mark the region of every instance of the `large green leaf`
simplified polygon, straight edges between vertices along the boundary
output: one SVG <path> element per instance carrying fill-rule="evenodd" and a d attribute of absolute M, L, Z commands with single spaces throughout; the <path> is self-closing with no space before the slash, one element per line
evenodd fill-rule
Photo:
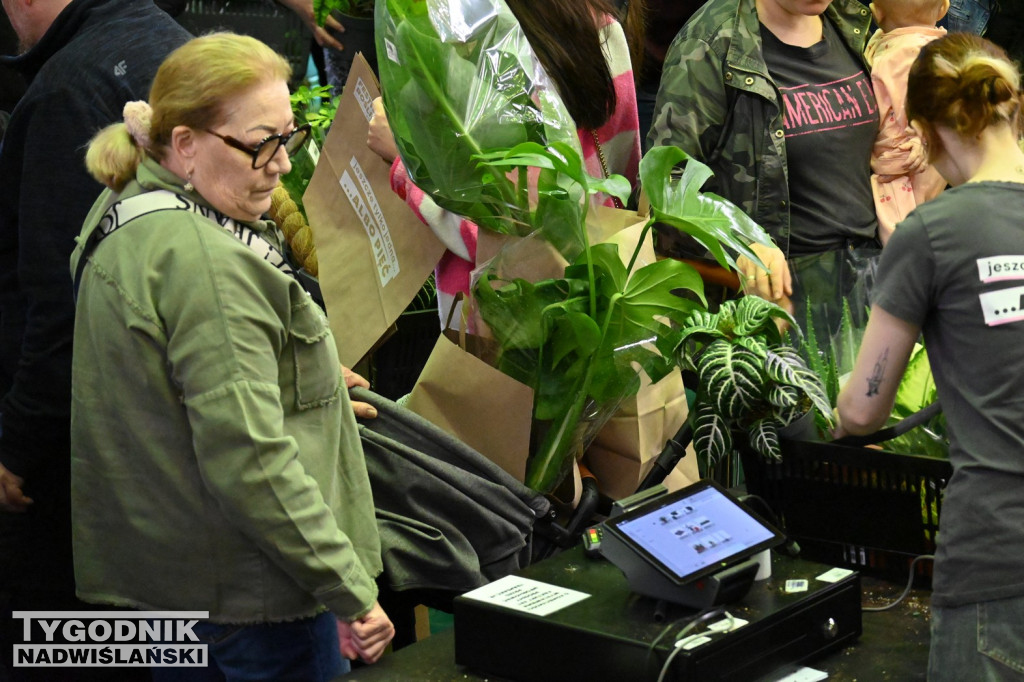
<path fill-rule="evenodd" d="M 937 389 L 931 371 L 927 354 L 923 346 L 916 345 L 908 362 L 907 368 L 897 390 L 894 407 L 894 415 L 904 418 L 919 411 L 933 402 L 937 399 Z"/>
<path fill-rule="evenodd" d="M 379 66 L 385 105 L 396 142 L 411 178 L 442 207 L 468 217 L 480 225 L 503 233 L 522 234 L 521 226 L 528 223 L 529 204 L 516 191 L 516 182 L 504 176 L 504 169 L 476 162 L 490 151 L 513 148 L 524 141 L 545 144 L 560 142 L 580 153 L 574 125 L 560 100 L 532 78 L 540 68 L 513 14 L 501 2 L 485 0 L 478 5 L 471 26 L 439 5 L 411 0 L 388 0 L 378 3 L 376 19 L 379 42 L 383 41 L 389 59 L 381 59 Z"/>
<path fill-rule="evenodd" d="M 525 280 L 519 279 L 500 286 L 493 285 L 500 281 L 489 274 L 484 274 L 475 290 L 481 314 L 505 349 L 524 348 L 539 348 L 547 340 L 543 312 L 548 306 L 560 300 L 555 287 L 538 286 Z"/>
<path fill-rule="evenodd" d="M 554 323 L 552 350 L 552 364 L 556 366 L 572 354 L 584 358 L 588 357 L 598 349 L 601 341 L 601 330 L 593 319 L 584 313 L 568 311 L 565 315 L 559 316 Z"/>
<path fill-rule="evenodd" d="M 731 202 L 711 193 L 700 193 L 700 188 L 712 174 L 708 167 L 675 147 L 654 147 L 641 159 L 640 170 L 641 182 L 651 203 L 654 217 L 657 221 L 674 227 L 688 234 L 703 244 L 723 267 L 735 268 L 735 260 L 727 249 L 761 263 L 749 244 L 773 245 L 772 240 L 763 229 Z M 672 170 L 685 161 L 685 167 L 681 175 L 674 175 Z"/>
<path fill-rule="evenodd" d="M 593 268 L 597 290 L 605 300 L 610 300 L 625 289 L 628 276 L 626 268 L 619 256 L 618 248 L 615 244 L 607 243 L 590 246 L 589 251 L 581 254 L 576 261 L 565 269 L 565 278 L 583 281 L 588 281 L 590 268 Z"/>

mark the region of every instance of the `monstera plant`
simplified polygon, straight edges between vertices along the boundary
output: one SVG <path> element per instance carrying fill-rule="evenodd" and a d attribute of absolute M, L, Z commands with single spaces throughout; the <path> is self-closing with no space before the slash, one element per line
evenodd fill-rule
<path fill-rule="evenodd" d="M 795 333 L 800 333 L 792 316 L 776 304 L 754 296 L 724 302 L 717 313 L 694 310 L 685 321 L 676 353 L 681 366 L 697 373 L 699 379 L 696 399 L 692 413 L 695 449 L 712 464 L 733 453 L 735 436 L 745 437 L 754 451 L 767 458 L 780 459 L 779 430 L 815 409 L 827 424 L 832 425 L 831 406 L 821 381 L 780 330 L 777 320 L 786 321 Z"/>

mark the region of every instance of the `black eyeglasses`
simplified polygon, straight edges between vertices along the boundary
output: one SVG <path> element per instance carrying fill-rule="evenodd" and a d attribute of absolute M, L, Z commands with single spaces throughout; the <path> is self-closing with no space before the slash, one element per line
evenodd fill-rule
<path fill-rule="evenodd" d="M 206 132 L 219 138 L 229 146 L 252 156 L 252 169 L 260 169 L 266 166 L 277 153 L 280 148 L 284 147 L 286 153 L 289 157 L 299 150 L 309 137 L 311 128 L 308 123 L 297 127 L 287 134 L 277 134 L 266 137 L 254 147 L 249 146 L 230 136 L 225 136 L 208 129 Z"/>

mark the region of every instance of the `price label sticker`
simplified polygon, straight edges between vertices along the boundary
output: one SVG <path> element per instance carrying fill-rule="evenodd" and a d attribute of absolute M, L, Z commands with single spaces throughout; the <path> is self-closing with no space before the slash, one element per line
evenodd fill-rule
<path fill-rule="evenodd" d="M 784 591 L 787 593 L 807 592 L 809 583 L 806 579 L 788 579 L 785 583 Z"/>
<path fill-rule="evenodd" d="M 854 573 L 852 570 L 836 567 L 818 576 L 817 579 L 818 580 L 830 583 L 835 583 Z"/>

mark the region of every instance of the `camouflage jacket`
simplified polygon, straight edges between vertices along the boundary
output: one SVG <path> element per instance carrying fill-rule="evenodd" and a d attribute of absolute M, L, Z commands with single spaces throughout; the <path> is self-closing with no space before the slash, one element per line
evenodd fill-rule
<path fill-rule="evenodd" d="M 754 0 L 710 0 L 688 21 L 669 48 L 657 97 L 654 121 L 648 136 L 649 146 L 675 145 L 709 165 L 716 175 L 703 189 L 713 191 L 733 201 L 770 233 L 784 253 L 789 254 L 790 217 L 787 161 L 782 120 L 781 97 L 762 56 L 762 43 Z M 857 54 L 862 54 L 869 35 L 870 11 L 857 0 L 833 0 L 825 13 L 845 43 Z"/>

